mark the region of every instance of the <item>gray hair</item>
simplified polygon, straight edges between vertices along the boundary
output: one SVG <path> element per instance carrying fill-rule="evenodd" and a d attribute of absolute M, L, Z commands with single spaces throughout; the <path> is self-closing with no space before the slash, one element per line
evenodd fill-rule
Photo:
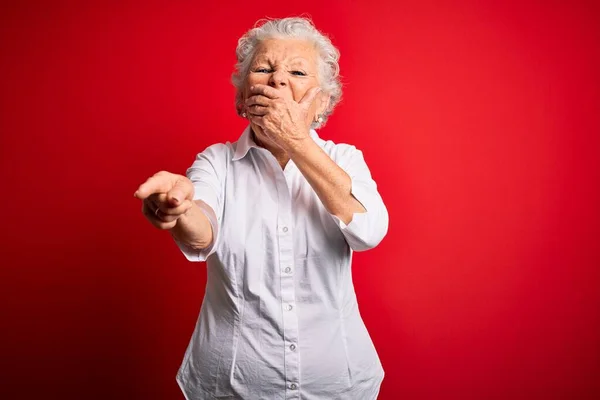
<path fill-rule="evenodd" d="M 317 49 L 319 55 L 318 60 L 319 80 L 321 89 L 331 97 L 329 103 L 322 116 L 322 122 L 313 122 L 311 128 L 317 128 L 323 126 L 335 107 L 341 99 L 342 93 L 338 62 L 340 54 L 329 38 L 317 30 L 310 19 L 299 17 L 291 17 L 291 18 L 259 20 L 254 27 L 244 34 L 238 41 L 236 51 L 237 61 L 232 78 L 232 82 L 236 88 L 236 109 L 240 115 L 243 105 L 243 89 L 255 51 L 262 40 L 273 38 L 287 38 L 304 39 L 313 43 Z"/>

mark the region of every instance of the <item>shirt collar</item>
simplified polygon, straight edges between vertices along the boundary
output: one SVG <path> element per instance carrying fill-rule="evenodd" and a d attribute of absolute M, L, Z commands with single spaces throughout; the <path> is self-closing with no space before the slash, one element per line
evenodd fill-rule
<path fill-rule="evenodd" d="M 249 124 L 244 130 L 237 142 L 235 152 L 233 156 L 232 161 L 236 161 L 244 158 L 251 148 L 260 148 L 253 139 L 251 129 Z M 313 140 L 319 139 L 317 132 L 313 129 L 310 130 L 310 135 Z"/>
<path fill-rule="evenodd" d="M 252 138 L 250 125 L 247 125 L 242 134 L 238 140 L 236 145 L 236 149 L 232 161 L 236 161 L 244 157 L 252 147 L 258 147 Z"/>

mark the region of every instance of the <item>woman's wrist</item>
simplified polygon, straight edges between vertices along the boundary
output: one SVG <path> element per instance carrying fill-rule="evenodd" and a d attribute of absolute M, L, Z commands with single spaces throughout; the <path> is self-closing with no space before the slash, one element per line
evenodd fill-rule
<path fill-rule="evenodd" d="M 192 206 L 176 220 L 176 224 L 171 230 L 173 235 L 193 248 L 201 249 L 209 246 L 212 241 L 213 232 L 212 231 L 212 227 L 208 218 L 200 208 L 200 206 L 194 201 Z"/>
<path fill-rule="evenodd" d="M 293 158 L 301 154 L 303 154 L 310 150 L 312 146 L 317 145 L 311 138 L 310 134 L 306 134 L 308 135 L 294 137 L 286 141 L 286 145 L 285 149 L 290 158 Z"/>

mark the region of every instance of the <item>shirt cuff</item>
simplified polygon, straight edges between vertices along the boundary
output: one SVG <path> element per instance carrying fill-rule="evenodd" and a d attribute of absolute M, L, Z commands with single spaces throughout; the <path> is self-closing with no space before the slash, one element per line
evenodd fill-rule
<path fill-rule="evenodd" d="M 349 224 L 345 224 L 340 218 L 332 214 L 331 215 L 343 234 L 351 249 L 355 251 L 364 251 L 376 247 L 381 241 L 387 232 L 388 224 L 388 218 L 387 211 L 380 196 L 376 191 L 376 189 L 366 188 L 359 182 L 352 180 L 352 186 L 351 193 L 365 208 L 366 212 L 357 212 L 353 213 L 352 218 Z"/>

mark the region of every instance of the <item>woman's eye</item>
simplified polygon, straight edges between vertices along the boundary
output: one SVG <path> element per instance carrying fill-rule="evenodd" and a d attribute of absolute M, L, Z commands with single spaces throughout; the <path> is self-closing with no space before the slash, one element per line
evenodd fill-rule
<path fill-rule="evenodd" d="M 266 68 L 259 68 L 255 70 L 255 72 L 260 73 L 268 73 L 272 71 Z"/>
<path fill-rule="evenodd" d="M 300 71 L 292 71 L 290 72 L 294 75 L 301 76 L 306 76 L 306 74 L 304 72 Z"/>

